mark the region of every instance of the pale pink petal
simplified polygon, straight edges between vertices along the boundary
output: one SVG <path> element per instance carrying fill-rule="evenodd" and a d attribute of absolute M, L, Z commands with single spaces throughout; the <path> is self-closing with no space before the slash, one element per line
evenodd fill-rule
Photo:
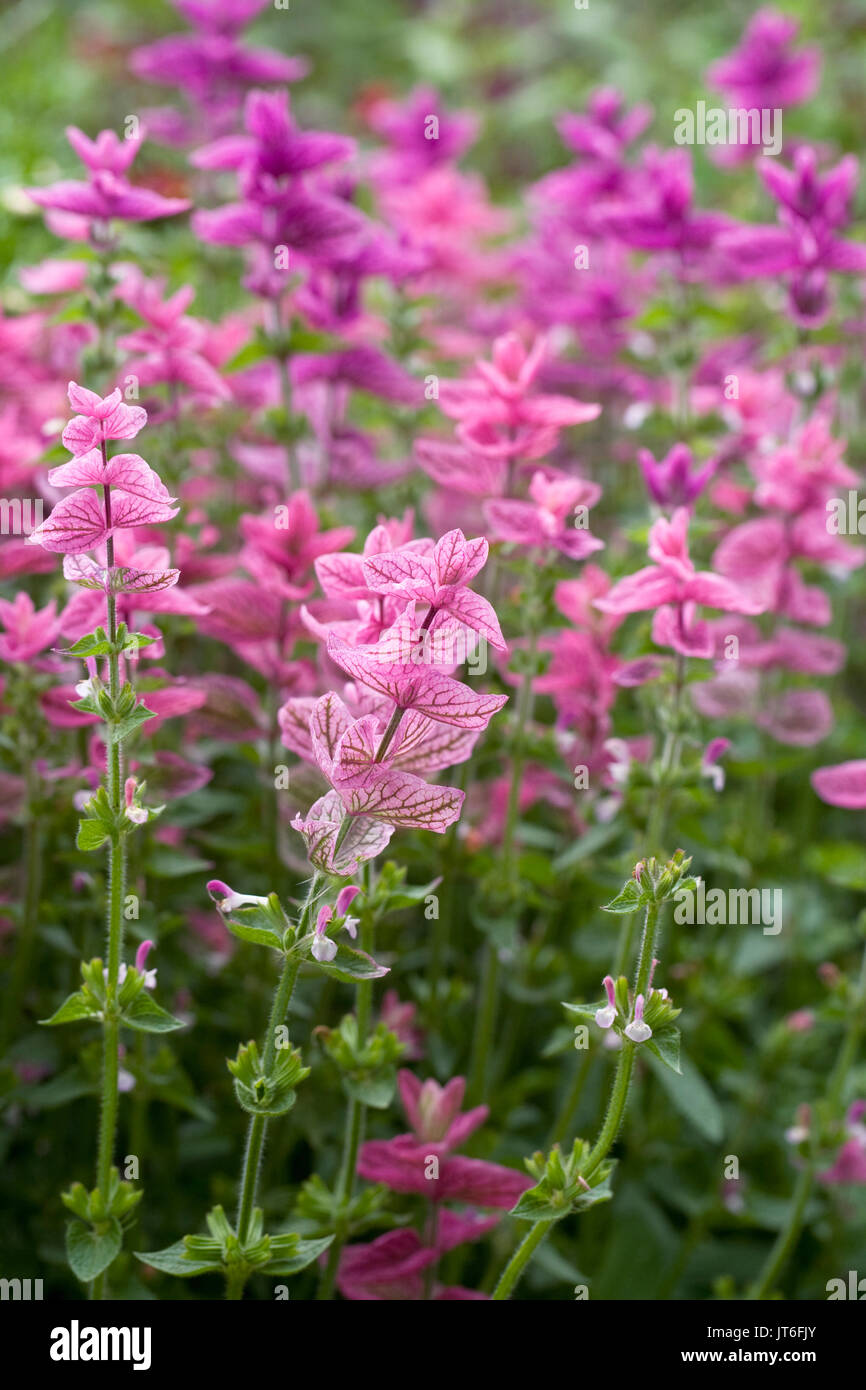
<path fill-rule="evenodd" d="M 402 593 L 432 603 L 435 592 L 435 571 L 432 559 L 401 547 L 395 551 L 387 552 L 363 559 L 363 569 L 368 588 L 375 593 L 386 594 Z"/>
<path fill-rule="evenodd" d="M 594 601 L 594 606 L 604 612 L 614 614 L 622 614 L 653 609 L 663 604 L 678 601 L 679 588 L 676 580 L 657 566 L 649 566 L 627 576 L 614 585 L 605 596 Z"/>
<path fill-rule="evenodd" d="M 508 651 L 495 611 L 488 600 L 478 593 L 463 587 L 448 587 L 440 590 L 437 596 L 437 606 L 482 636 L 493 646 L 501 651 Z"/>
<path fill-rule="evenodd" d="M 340 741 L 351 725 L 351 719 L 344 703 L 335 692 L 329 691 L 316 702 L 310 720 L 310 735 L 313 752 L 320 767 L 330 776 L 331 768 L 336 757 Z"/>
<path fill-rule="evenodd" d="M 794 746 L 811 746 L 826 737 L 833 727 L 834 720 L 832 706 L 824 692 L 817 690 L 791 690 L 782 695 L 757 717 L 757 722 L 781 743 Z"/>
<path fill-rule="evenodd" d="M 353 820 L 339 850 L 335 854 L 335 844 L 346 815 L 338 792 L 331 791 L 315 802 L 305 818 L 297 816 L 291 824 L 304 838 L 312 867 L 343 876 L 353 876 L 361 863 L 374 858 L 386 848 L 392 836 L 394 827 L 363 815 Z"/>
<path fill-rule="evenodd" d="M 428 783 L 420 778 L 392 767 L 372 772 L 364 784 L 340 792 L 345 807 L 350 814 L 370 816 L 396 826 L 426 829 L 441 834 L 459 818 L 465 794 L 460 789 Z"/>
<path fill-rule="evenodd" d="M 825 802 L 831 805 L 854 810 L 866 809 L 866 760 L 855 760 L 817 769 L 811 776 L 811 783 L 818 796 Z"/>
<path fill-rule="evenodd" d="M 93 548 L 105 540 L 110 532 L 106 526 L 104 507 L 101 499 L 90 489 L 83 489 L 60 500 L 48 518 L 32 532 L 28 539 L 31 544 L 41 544 L 45 549 L 58 553 L 79 553 Z"/>

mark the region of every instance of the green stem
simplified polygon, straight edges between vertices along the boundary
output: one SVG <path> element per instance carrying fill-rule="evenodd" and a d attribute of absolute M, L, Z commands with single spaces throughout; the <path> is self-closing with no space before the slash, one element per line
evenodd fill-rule
<path fill-rule="evenodd" d="M 247 1236 L 255 1202 L 260 1167 L 268 1123 L 266 1118 L 257 1115 L 252 1117 L 248 1131 L 240 1185 L 240 1195 L 236 1228 L 239 1241 L 243 1244 Z M 262 1064 L 265 1072 L 272 1066 L 276 1053 L 276 1031 L 286 1017 L 300 967 L 300 956 L 286 956 L 273 1001 L 262 1052 Z M 299 932 L 302 936 L 309 910 L 305 907 Z M 314 896 L 312 884 L 309 897 Z"/>
<path fill-rule="evenodd" d="M 771 1250 L 751 1297 L 754 1301 L 762 1301 L 769 1296 L 781 1271 L 787 1262 L 798 1239 L 806 1206 L 811 1192 L 814 1179 L 814 1166 L 809 1160 L 800 1173 L 794 1191 L 791 1209 L 786 1224 L 780 1232 Z"/>
<path fill-rule="evenodd" d="M 118 984 L 123 945 L 124 928 L 123 907 L 126 882 L 127 860 L 125 837 L 115 830 L 109 842 L 109 870 L 107 936 L 106 949 L 107 963 L 106 1004 L 103 1017 L 103 1055 L 100 1116 L 97 1161 L 97 1185 L 103 1200 L 107 1203 L 116 1136 L 118 1105 L 118 1066 L 119 1026 L 116 1015 Z M 112 809 L 118 816 L 121 809 L 122 762 L 120 744 L 111 738 L 112 726 L 109 722 L 107 750 L 107 794 Z M 117 629 L 116 596 L 110 591 L 107 596 L 108 628 L 112 649 L 109 658 L 109 690 L 113 702 L 117 700 L 120 687 L 119 657 L 116 649 Z M 91 1293 L 94 1298 L 104 1298 L 106 1278 L 104 1273 L 94 1284 Z M 109 537 L 106 543 L 106 564 L 109 571 L 114 567 L 113 539 Z M 110 525 L 111 516 L 110 488 L 104 487 L 106 519 Z M 107 464 L 106 446 L 102 443 L 103 460 Z"/>
<path fill-rule="evenodd" d="M 623 1037 L 613 1084 L 603 1125 L 598 1138 L 581 1170 L 581 1177 L 588 1181 L 600 1166 L 616 1139 L 626 1110 L 637 1045 Z M 494 1300 L 506 1300 L 526 1265 L 555 1222 L 551 1220 L 536 1223 L 515 1252 L 505 1269 L 493 1295 Z M 635 979 L 635 995 L 645 993 L 657 941 L 660 905 L 652 902 L 647 908 L 640 954 Z"/>
<path fill-rule="evenodd" d="M 246 1240 L 254 1211 L 259 1177 L 268 1124 L 266 1117 L 255 1115 L 251 1119 L 248 1129 L 240 1180 L 236 1233 L 241 1245 Z M 300 956 L 296 954 L 285 957 L 279 981 L 274 995 L 262 1049 L 263 1070 L 268 1070 L 273 1063 L 276 1053 L 276 1032 L 286 1019 L 301 963 Z M 298 924 L 297 938 L 301 939 L 306 932 L 323 876 L 318 870 L 311 881 Z M 230 1300 L 242 1300 L 244 1287 L 250 1272 L 244 1265 L 231 1269 L 227 1274 L 226 1298 Z"/>
<path fill-rule="evenodd" d="M 492 1296 L 492 1301 L 503 1301 L 508 1299 L 514 1287 L 534 1253 L 542 1243 L 555 1222 L 550 1220 L 536 1222 L 513 1254 L 500 1279 Z"/>
<path fill-rule="evenodd" d="M 635 1051 L 635 1044 L 627 1039 L 623 1038 L 605 1119 L 600 1134 L 581 1171 L 581 1175 L 586 1181 L 593 1175 L 603 1161 L 616 1138 L 625 1113 L 633 1068 Z"/>
<path fill-rule="evenodd" d="M 347 1112 L 343 1151 L 337 1189 L 338 1204 L 334 1240 L 329 1248 L 327 1264 L 317 1294 L 317 1301 L 326 1301 L 332 1299 L 341 1254 L 349 1234 L 347 1214 L 352 1197 L 357 1160 L 365 1125 L 366 1105 L 352 1098 Z M 358 1047 L 363 1047 L 369 1033 L 372 1011 L 372 980 L 359 981 L 356 990 L 356 1006 Z M 369 913 L 365 913 L 361 924 L 360 947 L 368 954 L 372 954 L 374 948 L 375 924 Z"/>
<path fill-rule="evenodd" d="M 623 1037 L 611 1094 L 602 1130 L 580 1174 L 587 1179 L 597 1170 L 615 1141 L 625 1113 L 633 1068 L 636 1045 L 627 1038 Z M 657 941 L 660 907 L 658 903 L 650 903 L 647 908 L 639 958 L 635 979 L 634 996 L 646 995 Z"/>

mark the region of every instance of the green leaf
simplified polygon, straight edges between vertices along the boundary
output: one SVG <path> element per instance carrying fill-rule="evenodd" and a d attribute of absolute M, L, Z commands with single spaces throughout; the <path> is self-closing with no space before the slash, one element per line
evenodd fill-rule
<path fill-rule="evenodd" d="M 589 1021 L 594 1021 L 596 1013 L 601 1008 L 606 1005 L 606 1000 L 590 1004 L 572 1004 L 563 1002 L 562 1006 L 571 1014 L 575 1017 Z"/>
<path fill-rule="evenodd" d="M 97 1002 L 79 990 L 67 998 L 64 1002 L 50 1018 L 38 1021 L 44 1026 L 56 1026 L 98 1016 L 100 1011 Z"/>
<path fill-rule="evenodd" d="M 80 1282 L 89 1283 L 109 1267 L 121 1250 L 122 1244 L 122 1234 L 119 1222 L 114 1217 L 100 1223 L 100 1232 L 78 1220 L 68 1221 L 66 1229 L 66 1252 L 70 1267 Z"/>
<path fill-rule="evenodd" d="M 140 703 L 135 708 L 130 715 L 111 726 L 111 743 L 118 743 L 122 741 L 137 729 L 142 724 L 151 718 L 155 717 L 155 712 L 148 709 L 144 704 Z"/>
<path fill-rule="evenodd" d="M 603 1181 L 592 1187 L 588 1192 L 582 1189 L 577 1192 L 573 1200 L 573 1209 L 578 1210 L 583 1210 L 594 1205 L 611 1200 L 613 1195 L 611 1187 L 611 1174 L 607 1174 Z"/>
<path fill-rule="evenodd" d="M 141 633 L 129 633 L 123 645 L 123 652 L 136 651 L 145 646 L 153 643 L 156 639 L 155 637 Z"/>
<path fill-rule="evenodd" d="M 681 1074 L 680 1057 L 680 1030 L 671 1025 L 655 1031 L 651 1039 L 641 1045 L 649 1050 L 666 1067 L 677 1074 Z"/>
<path fill-rule="evenodd" d="M 813 872 L 839 886 L 857 891 L 866 890 L 866 852 L 861 844 L 854 842 L 831 842 L 817 845 L 809 849 L 806 856 L 807 867 Z"/>
<path fill-rule="evenodd" d="M 559 1220 L 569 1215 L 572 1209 L 572 1203 L 561 1193 L 554 1194 L 563 1200 L 557 1202 L 551 1201 L 540 1185 L 524 1192 L 516 1204 L 511 1210 L 510 1214 L 522 1220 L 534 1223 L 542 1221 Z"/>
<path fill-rule="evenodd" d="M 633 879 L 629 879 L 624 885 L 619 894 L 609 903 L 603 906 L 603 910 L 609 913 L 622 914 L 629 914 L 638 910 L 641 906 L 643 894 L 640 885 Z"/>
<path fill-rule="evenodd" d="M 193 1277 L 204 1273 L 221 1270 L 222 1266 L 220 1261 L 211 1261 L 187 1257 L 185 1238 L 164 1249 L 156 1252 L 134 1252 L 136 1259 L 160 1271 L 184 1278 Z"/>
<path fill-rule="evenodd" d="M 182 1028 L 184 1024 L 159 1006 L 144 989 L 135 996 L 124 1012 L 121 1018 L 122 1024 L 135 1030 L 150 1033 L 162 1033 Z"/>
<path fill-rule="evenodd" d="M 681 1073 L 677 1074 L 659 1061 L 652 1058 L 648 1059 L 651 1067 L 676 1110 L 710 1143 L 720 1143 L 724 1133 L 724 1116 L 718 1100 L 695 1065 L 686 1055 L 680 1058 Z"/>
<path fill-rule="evenodd" d="M 396 1087 L 396 1069 L 390 1066 L 376 1075 L 358 1080 L 349 1075 L 343 1075 L 343 1084 L 348 1096 L 371 1108 L 383 1110 L 388 1108 L 393 1098 Z"/>
<path fill-rule="evenodd" d="M 357 980 L 368 980 L 380 978 L 389 972 L 389 968 L 376 963 L 367 953 L 339 943 L 336 955 L 332 961 L 317 963 L 324 972 L 341 981 L 351 983 Z"/>
<path fill-rule="evenodd" d="M 258 927 L 242 923 L 235 917 L 224 919 L 225 925 L 232 934 L 242 940 L 254 944 L 258 944 L 279 951 L 283 950 L 282 938 L 277 932 L 268 927 Z"/>
<path fill-rule="evenodd" d="M 79 822 L 76 838 L 76 845 L 79 850 L 86 851 L 93 851 L 100 848 L 109 837 L 106 827 L 99 820 L 87 819 Z"/>
<path fill-rule="evenodd" d="M 277 1118 L 287 1113 L 295 1104 L 297 1096 L 293 1089 L 285 1089 L 268 1099 L 259 1099 L 254 1091 L 236 1078 L 234 1082 L 234 1090 L 239 1105 L 248 1113 L 266 1118 Z"/>
<path fill-rule="evenodd" d="M 104 656 L 110 654 L 112 650 L 112 643 L 106 638 L 100 641 L 92 634 L 78 640 L 73 646 L 65 650 L 63 654 L 83 659 L 89 657 Z"/>
<path fill-rule="evenodd" d="M 315 1261 L 331 1244 L 334 1238 L 334 1234 L 320 1239 L 299 1240 L 292 1253 L 287 1256 L 278 1253 L 264 1268 L 268 1274 L 281 1275 L 289 1275 L 299 1272 Z"/>

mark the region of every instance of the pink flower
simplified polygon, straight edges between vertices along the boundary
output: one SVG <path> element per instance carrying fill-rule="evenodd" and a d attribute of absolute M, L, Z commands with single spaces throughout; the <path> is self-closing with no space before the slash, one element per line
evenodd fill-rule
<path fill-rule="evenodd" d="M 441 771 L 467 760 L 478 739 L 478 731 L 468 731 L 430 719 L 414 710 L 405 712 L 388 749 L 388 760 L 394 767 L 417 774 Z M 290 697 L 277 713 L 284 744 L 306 761 L 312 763 L 317 762 L 310 730 L 310 720 L 317 703 L 315 696 Z M 342 702 L 354 719 L 373 714 L 384 727 L 393 713 L 393 702 L 362 687 L 349 684 L 345 688 Z"/>
<path fill-rule="evenodd" d="M 587 102 L 587 115 L 567 113 L 559 117 L 556 123 L 560 136 L 570 148 L 587 159 L 603 162 L 618 162 L 627 146 L 640 136 L 652 120 L 652 109 L 645 105 L 626 110 L 623 95 L 613 87 L 603 87 L 593 92 Z"/>
<path fill-rule="evenodd" d="M 0 660 L 7 662 L 26 662 L 49 646 L 56 638 L 60 629 L 60 622 L 56 613 L 56 601 L 51 601 L 44 609 L 36 610 L 30 596 L 23 591 L 19 591 L 12 602 L 0 598 L 0 622 L 4 630 L 0 637 Z"/>
<path fill-rule="evenodd" d="M 148 822 L 149 814 L 147 810 L 136 803 L 137 778 L 128 776 L 124 785 L 124 813 L 128 819 L 135 824 L 142 824 Z M 153 943 L 144 943 L 149 947 Z"/>
<path fill-rule="evenodd" d="M 422 1083 L 412 1072 L 404 1069 L 398 1074 L 398 1084 L 402 1105 L 417 1141 L 442 1144 L 446 1150 L 457 1148 L 487 1119 L 488 1107 L 480 1106 L 464 1115 L 460 1113 L 466 1087 L 465 1078 L 455 1077 L 443 1087 L 432 1078 Z"/>
<path fill-rule="evenodd" d="M 534 473 L 529 486 L 530 502 L 505 499 L 493 499 L 484 504 L 484 514 L 497 538 L 529 546 L 553 547 L 573 560 L 581 559 L 603 547 L 603 543 L 591 535 L 585 525 L 587 511 L 599 498 L 601 490 L 597 484 L 578 478 L 572 478 L 551 469 Z"/>
<path fill-rule="evenodd" d="M 652 1030 L 643 1018 L 644 1008 L 644 996 L 640 993 L 634 1001 L 633 1015 L 632 1019 L 624 1030 L 625 1036 L 637 1044 L 647 1041 L 652 1035 Z"/>
<path fill-rule="evenodd" d="M 54 295 L 80 291 L 87 283 L 88 267 L 85 261 L 72 260 L 46 259 L 36 265 L 22 268 L 19 275 L 22 286 L 32 295 Z"/>
<path fill-rule="evenodd" d="M 620 197 L 602 212 L 600 220 L 604 229 L 632 248 L 651 251 L 669 251 L 676 254 L 680 276 L 691 272 L 713 252 L 721 235 L 730 225 L 730 220 L 721 213 L 696 211 L 693 206 L 694 188 L 691 155 L 684 149 L 659 150 L 651 148 L 644 151 L 643 166 L 644 177 L 640 190 L 629 197 Z"/>
<path fill-rule="evenodd" d="M 429 784 L 413 774 L 395 768 L 389 755 L 379 756 L 385 727 L 374 715 L 352 721 L 344 704 L 333 691 L 317 702 L 310 720 L 311 739 L 319 767 L 340 797 L 347 815 L 373 818 L 393 826 L 428 829 L 440 834 L 459 817 L 464 795 L 459 789 Z"/>
<path fill-rule="evenodd" d="M 818 1175 L 820 1180 L 828 1185 L 866 1184 L 866 1128 L 861 1121 L 866 1110 L 866 1102 L 858 1100 L 849 1107 L 846 1118 L 846 1132 L 848 1136 L 839 1149 L 833 1164 Z"/>
<path fill-rule="evenodd" d="M 67 127 L 67 138 L 88 169 L 88 181 L 63 180 L 43 188 L 28 188 L 30 198 L 40 206 L 85 218 L 92 222 L 106 223 L 112 220 L 143 221 L 174 215 L 187 210 L 190 205 L 187 200 L 165 197 L 147 188 L 134 187 L 127 180 L 124 174 L 136 156 L 141 143 L 141 138 L 120 139 L 110 130 L 102 131 L 94 142 L 75 127 Z"/>
<path fill-rule="evenodd" d="M 811 780 L 813 788 L 819 797 L 828 804 L 856 810 L 866 809 L 866 760 L 854 760 L 833 766 L 823 767 L 812 773 Z"/>
<path fill-rule="evenodd" d="M 414 181 L 434 166 L 457 160 L 474 139 L 478 124 L 477 117 L 466 112 L 453 113 L 444 111 L 437 91 L 427 87 L 418 87 L 402 103 L 385 97 L 372 102 L 365 111 L 369 127 L 389 143 L 388 153 L 376 159 L 376 176 L 383 181 L 397 185 Z M 436 121 L 435 138 L 431 138 L 431 116 Z"/>
<path fill-rule="evenodd" d="M 468 730 L 480 731 L 486 728 L 490 719 L 507 701 L 507 696 L 477 693 L 464 684 L 444 674 L 441 670 L 412 658 L 417 651 L 420 630 L 414 626 L 411 616 L 405 616 L 374 645 L 351 647 L 332 634 L 327 643 L 328 655 L 351 677 L 391 700 L 400 709 L 415 710 L 433 720 Z"/>
<path fill-rule="evenodd" d="M 401 1001 L 395 990 L 387 990 L 383 996 L 380 1009 L 380 1019 L 404 1046 L 403 1056 L 408 1060 L 419 1060 L 424 1054 L 422 1031 L 414 1025 L 418 1007 L 414 1003 Z"/>
<path fill-rule="evenodd" d="M 605 613 L 622 614 L 650 609 L 660 609 L 660 627 L 654 630 L 654 638 L 687 654 L 712 655 L 712 642 L 707 649 L 704 632 L 699 642 L 690 641 L 689 605 L 702 605 L 730 612 L 751 614 L 763 611 L 766 604 L 750 597 L 731 582 L 714 573 L 696 571 L 689 556 L 687 540 L 689 514 L 687 508 L 678 508 L 670 521 L 660 517 L 650 529 L 649 554 L 656 563 L 620 580 L 607 595 L 595 601 L 598 608 Z M 667 614 L 666 605 L 674 605 L 679 611 L 678 617 Z"/>
<path fill-rule="evenodd" d="M 327 935 L 326 929 L 333 922 L 339 923 L 339 919 L 345 918 L 342 924 L 353 939 L 357 934 L 357 920 L 346 916 L 350 904 L 361 891 L 360 886 L 348 885 L 339 892 L 334 906 L 325 904 L 319 909 L 311 952 L 316 961 L 325 962 L 333 961 L 337 953 L 337 943 Z"/>
<path fill-rule="evenodd" d="M 479 634 L 501 651 L 507 650 L 495 612 L 487 599 L 465 588 L 486 563 L 489 548 L 486 540 L 480 537 L 467 541 L 462 531 L 455 528 L 438 541 L 429 555 L 421 553 L 413 542 L 394 551 L 386 549 L 366 557 L 363 562 L 364 580 L 375 594 L 394 595 L 428 604 L 431 614 L 445 613 Z M 431 626 L 432 618 L 428 613 L 427 627 Z"/>
<path fill-rule="evenodd" d="M 483 454 L 504 458 L 538 459 L 551 450 L 562 427 L 585 423 L 600 415 L 600 404 L 584 404 L 565 396 L 540 394 L 532 390 L 546 353 L 546 340 L 539 338 L 528 352 L 516 334 L 510 333 L 494 341 L 492 363 L 477 361 L 474 376 L 462 382 L 443 383 L 440 389 L 440 404 L 446 414 L 458 420 L 458 438 Z"/>
<path fill-rule="evenodd" d="M 74 455 L 73 461 L 50 471 L 49 480 L 56 486 L 81 488 L 57 503 L 49 517 L 28 536 L 28 543 L 40 545 L 50 551 L 76 555 L 101 545 L 119 530 L 167 521 L 179 512 L 160 479 L 139 455 L 123 454 L 107 459 L 106 440 L 135 437 L 148 418 L 143 408 L 124 405 L 119 389 L 104 399 L 71 381 L 69 385 L 69 402 L 82 413 L 75 417 L 62 433 L 64 442 Z M 82 571 L 77 582 L 89 582 Z M 101 489 L 98 497 L 92 488 Z"/>
<path fill-rule="evenodd" d="M 434 1240 L 426 1246 L 416 1231 L 409 1229 L 389 1231 L 366 1244 L 346 1246 L 341 1256 L 337 1285 L 345 1298 L 357 1301 L 422 1301 L 425 1295 L 424 1271 L 437 1264 L 443 1254 L 468 1241 L 479 1239 L 495 1225 L 498 1218 L 441 1211 L 438 1215 Z M 483 1299 L 485 1295 L 460 1287 L 444 1287 L 434 1282 L 431 1296 L 434 1300 Z"/>
<path fill-rule="evenodd" d="M 725 781 L 725 773 L 720 764 L 721 759 L 730 747 L 730 740 L 720 737 L 712 740 L 704 749 L 701 759 L 701 773 L 710 780 L 716 792 L 720 792 L 724 789 Z"/>
<path fill-rule="evenodd" d="M 141 407 L 127 405 L 122 399 L 121 390 L 117 388 L 104 398 L 72 381 L 68 385 L 68 397 L 73 409 L 79 412 L 63 430 L 62 439 L 66 448 L 76 456 L 87 453 L 107 440 L 134 438 L 147 422 L 147 412 Z"/>
<path fill-rule="evenodd" d="M 815 1021 L 815 1015 L 813 1011 L 808 1009 L 804 1009 L 795 1011 L 787 1016 L 785 1023 L 789 1031 L 796 1033 L 804 1033 L 809 1031 L 813 1028 Z"/>
<path fill-rule="evenodd" d="M 639 463 L 652 500 L 660 506 L 687 506 L 697 498 L 715 473 L 717 461 L 711 460 L 696 470 L 692 452 L 685 444 L 675 444 L 662 461 L 657 461 L 649 450 L 641 449 L 638 455 Z"/>
<path fill-rule="evenodd" d="M 333 789 L 316 801 L 304 817 L 297 815 L 291 825 L 304 839 L 308 857 L 313 867 L 338 876 L 351 877 L 356 873 L 361 863 L 374 858 L 386 848 L 394 831 L 394 826 L 367 816 L 352 816 L 347 833 L 342 834 L 346 817 L 345 807 L 339 794 Z"/>
<path fill-rule="evenodd" d="M 240 521 L 241 532 L 246 543 L 241 553 L 242 562 L 258 580 L 277 585 L 278 592 L 285 591 L 286 598 L 297 598 L 298 594 L 292 587 L 300 581 L 318 557 L 341 549 L 354 538 L 354 528 L 344 526 L 320 532 L 318 518 L 307 492 L 300 491 L 292 494 L 287 503 L 270 516 L 243 515 Z"/>
<path fill-rule="evenodd" d="M 767 7 L 752 16 L 737 48 L 724 58 L 711 65 L 707 75 L 710 82 L 728 97 L 732 106 L 748 108 L 784 108 L 801 104 L 813 95 L 817 87 L 820 63 L 819 51 L 813 47 L 793 51 L 792 46 L 799 29 L 798 20 Z"/>
<path fill-rule="evenodd" d="M 210 170 L 244 170 L 248 179 L 273 179 L 300 174 L 332 161 L 346 159 L 354 153 L 354 142 L 342 136 L 325 132 L 300 131 L 291 117 L 289 92 L 284 91 L 251 91 L 246 98 L 244 117 L 247 134 L 226 136 L 194 152 L 190 158 L 195 167 Z"/>
<path fill-rule="evenodd" d="M 452 1150 L 465 1142 L 487 1117 L 487 1107 L 482 1106 L 461 1115 L 460 1108 L 465 1089 L 464 1078 L 455 1078 L 443 1088 L 433 1081 L 422 1083 L 411 1073 L 401 1070 L 399 1077 L 401 1098 L 413 1131 L 388 1141 L 369 1141 L 361 1147 L 357 1172 L 370 1181 L 384 1182 L 396 1191 L 424 1194 L 437 1203 L 450 1200 L 464 1202 L 470 1205 L 510 1208 L 532 1182 L 527 1176 L 494 1163 L 453 1156 Z M 436 1158 L 437 1176 L 431 1177 L 430 1158 Z"/>
<path fill-rule="evenodd" d="M 607 1005 L 597 1010 L 595 1016 L 595 1021 L 600 1028 L 609 1029 L 613 1024 L 617 1015 L 617 1009 L 615 995 L 615 984 L 613 979 L 609 974 L 604 977 L 603 983 L 607 999 Z"/>

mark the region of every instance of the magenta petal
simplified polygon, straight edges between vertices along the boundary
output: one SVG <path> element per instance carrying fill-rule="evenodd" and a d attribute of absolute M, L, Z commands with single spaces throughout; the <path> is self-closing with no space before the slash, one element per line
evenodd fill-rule
<path fill-rule="evenodd" d="M 828 804 L 854 810 L 866 809 L 866 760 L 853 760 L 836 765 L 817 769 L 811 776 L 812 786 L 819 797 Z"/>
<path fill-rule="evenodd" d="M 482 1160 L 453 1156 L 443 1161 L 440 1166 L 440 1177 L 435 1186 L 434 1198 L 438 1201 L 464 1201 L 472 1205 L 510 1209 L 533 1183 L 529 1176 L 497 1164 Z"/>

